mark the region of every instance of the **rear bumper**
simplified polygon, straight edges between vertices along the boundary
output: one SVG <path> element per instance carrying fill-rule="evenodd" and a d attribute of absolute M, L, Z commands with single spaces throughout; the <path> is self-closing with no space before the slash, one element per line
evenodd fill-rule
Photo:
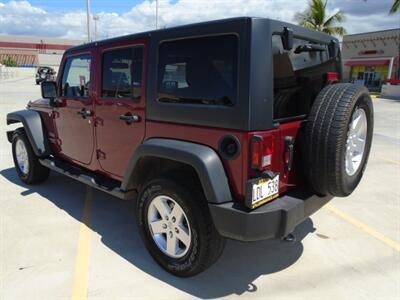
<path fill-rule="evenodd" d="M 283 238 L 294 230 L 296 226 L 332 199 L 331 196 L 320 197 L 309 191 L 303 190 L 298 190 L 289 193 L 281 197 L 254 210 L 250 210 L 239 202 L 229 202 L 221 204 L 209 204 L 210 211 L 215 225 L 219 233 L 223 236 L 233 239 L 243 241 L 253 241 L 274 238 Z"/>

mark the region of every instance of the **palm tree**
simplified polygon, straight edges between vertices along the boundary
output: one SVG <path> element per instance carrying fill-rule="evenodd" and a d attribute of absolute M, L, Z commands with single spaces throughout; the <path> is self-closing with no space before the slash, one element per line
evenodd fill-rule
<path fill-rule="evenodd" d="M 400 6 L 400 0 L 394 0 L 394 2 L 389 12 L 389 14 L 394 14 L 399 10 Z M 367 0 L 363 0 L 366 2 L 367 2 Z"/>
<path fill-rule="evenodd" d="M 400 6 L 400 0 L 395 0 L 390 10 L 389 14 L 394 14 L 399 10 Z"/>
<path fill-rule="evenodd" d="M 326 8 L 328 0 L 311 0 L 309 3 L 309 7 L 303 12 L 296 14 L 294 18 L 299 25 L 312 29 L 323 32 L 333 35 L 342 36 L 346 34 L 346 31 L 344 27 L 339 26 L 345 19 L 343 12 L 339 10 L 339 11 L 329 17 L 327 14 Z"/>

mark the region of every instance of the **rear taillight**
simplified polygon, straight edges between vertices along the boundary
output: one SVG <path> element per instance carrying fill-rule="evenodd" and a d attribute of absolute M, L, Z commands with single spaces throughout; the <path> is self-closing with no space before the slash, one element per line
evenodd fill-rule
<path fill-rule="evenodd" d="M 262 151 L 263 147 L 262 142 L 262 137 L 258 136 L 253 136 L 251 140 L 250 150 L 251 156 L 251 168 L 254 169 L 260 169 L 262 164 Z"/>
<path fill-rule="evenodd" d="M 272 137 L 264 138 L 260 136 L 256 135 L 251 138 L 250 152 L 251 156 L 251 169 L 262 170 L 271 165 L 274 145 Z"/>
<path fill-rule="evenodd" d="M 327 72 L 326 74 L 326 78 L 328 82 L 335 82 L 339 81 L 340 77 L 339 79 L 339 73 L 337 72 Z"/>

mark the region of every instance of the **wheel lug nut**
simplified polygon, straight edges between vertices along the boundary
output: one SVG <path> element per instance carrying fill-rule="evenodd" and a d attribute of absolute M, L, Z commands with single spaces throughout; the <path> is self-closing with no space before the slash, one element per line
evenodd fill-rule
<path fill-rule="evenodd" d="M 177 228 L 175 228 L 175 232 L 178 233 L 179 233 L 179 229 Z"/>
<path fill-rule="evenodd" d="M 173 236 L 173 234 L 171 230 L 169 233 L 169 237 L 172 238 Z"/>
<path fill-rule="evenodd" d="M 176 218 L 174 217 L 172 217 L 172 222 L 175 222 L 176 220 Z"/>
<path fill-rule="evenodd" d="M 166 223 L 165 225 L 164 223 L 162 226 L 163 229 L 166 229 L 167 227 Z"/>
<path fill-rule="evenodd" d="M 168 222 L 169 219 L 167 215 L 165 218 Z"/>

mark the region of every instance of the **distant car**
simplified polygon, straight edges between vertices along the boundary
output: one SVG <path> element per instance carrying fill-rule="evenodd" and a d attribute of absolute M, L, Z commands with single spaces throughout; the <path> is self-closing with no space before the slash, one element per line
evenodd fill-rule
<path fill-rule="evenodd" d="M 37 70 L 35 78 L 36 78 L 36 83 L 38 86 L 41 82 L 46 81 L 51 81 L 55 80 L 55 75 L 56 73 L 54 69 L 50 67 L 45 66 L 43 67 L 39 67 Z"/>

